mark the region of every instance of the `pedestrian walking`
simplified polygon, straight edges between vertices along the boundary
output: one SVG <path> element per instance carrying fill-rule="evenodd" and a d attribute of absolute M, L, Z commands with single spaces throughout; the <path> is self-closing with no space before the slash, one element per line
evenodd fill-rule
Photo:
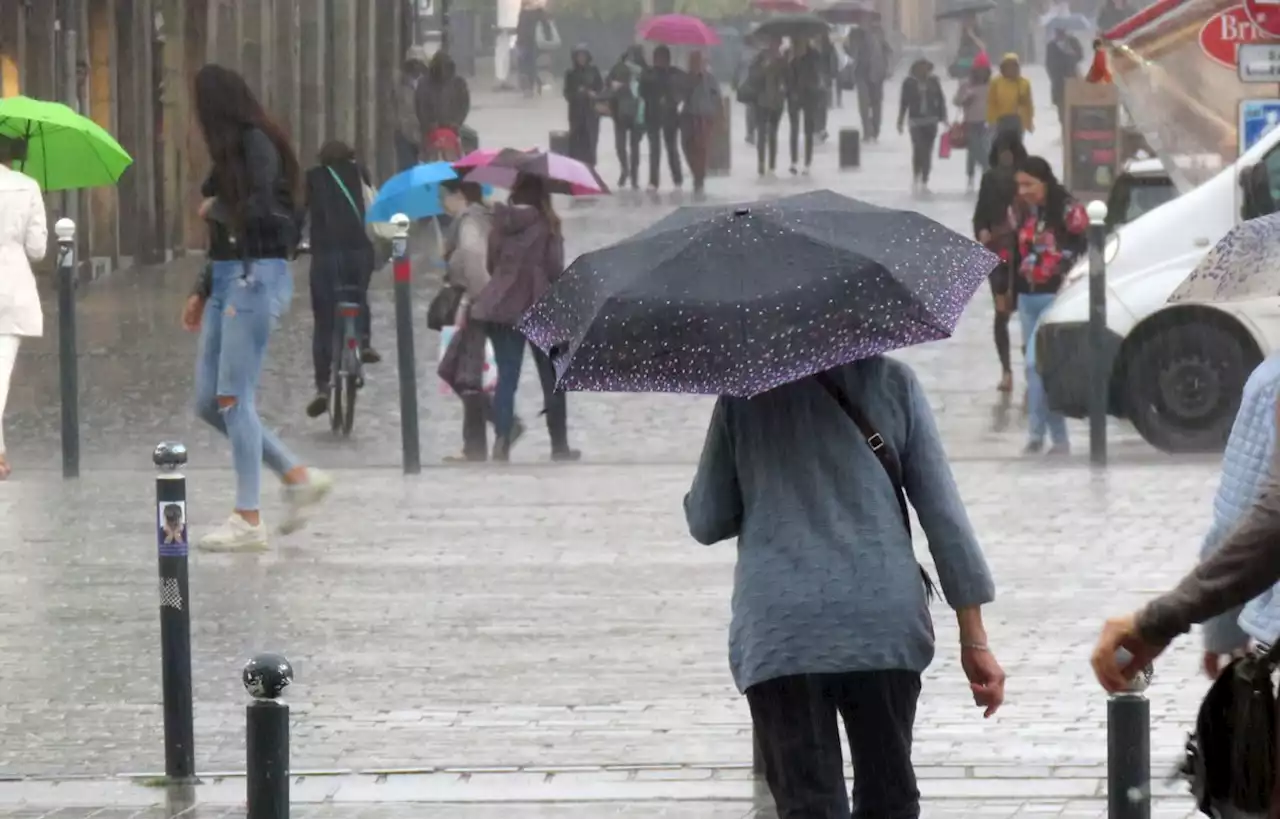
<path fill-rule="evenodd" d="M 909 128 L 912 150 L 913 191 L 927 192 L 934 145 L 937 137 L 939 125 L 947 121 L 947 105 L 939 79 L 933 74 L 933 63 L 922 58 L 915 61 L 902 85 L 897 126 L 899 133 L 904 132 L 904 126 Z"/>
<path fill-rule="evenodd" d="M 423 161 L 454 161 L 462 156 L 461 130 L 469 114 L 471 104 L 469 88 L 465 79 L 458 75 L 454 61 L 445 51 L 438 51 L 432 58 L 425 76 L 417 83 L 415 101 L 418 118 L 423 136 Z"/>
<path fill-rule="evenodd" d="M 418 164 L 424 142 L 422 129 L 418 119 L 416 99 L 417 84 L 427 72 L 427 57 L 422 46 L 412 46 L 406 53 L 396 88 L 395 108 L 397 120 L 396 138 L 397 166 L 400 172 Z"/>
<path fill-rule="evenodd" d="M 1025 133 L 1034 132 L 1034 106 L 1030 82 L 1022 76 L 1018 54 L 1010 52 L 1005 54 L 1001 60 L 998 76 L 992 79 L 988 88 L 987 119 L 989 125 L 996 131 L 1012 131 L 1022 138 Z"/>
<path fill-rule="evenodd" d="M 43 314 L 31 263 L 41 261 L 47 253 L 48 237 L 45 206 L 39 185 L 34 179 L 11 168 L 14 163 L 26 163 L 28 146 L 27 140 L 0 135 L 0 480 L 6 480 L 11 474 L 3 432 L 3 418 L 20 343 L 22 337 L 40 337 L 43 333 Z"/>
<path fill-rule="evenodd" d="M 450 383 L 463 405 L 463 448 L 460 456 L 446 456 L 446 462 L 484 462 L 489 456 L 487 425 L 494 422 L 493 400 L 484 389 L 484 377 L 486 330 L 482 322 L 473 320 L 472 308 L 490 281 L 487 260 L 492 215 L 483 200 L 483 190 L 479 184 L 458 180 L 449 180 L 441 184 L 442 207 L 452 218 L 444 243 L 445 286 L 456 288 L 461 294 L 451 346 L 458 360 Z"/>
<path fill-rule="evenodd" d="M 684 151 L 691 171 L 694 198 L 700 200 L 704 198 L 711 139 L 717 122 L 723 114 L 719 80 L 707 69 L 703 52 L 695 51 L 689 55 L 687 79 L 684 98 L 681 104 L 681 129 L 684 136 Z"/>
<path fill-rule="evenodd" d="M 1047 432 L 1051 440 L 1050 455 L 1069 455 L 1069 444 L 1064 416 L 1050 408 L 1044 386 L 1036 367 L 1036 328 L 1041 317 L 1053 302 L 1067 272 L 1087 247 L 1086 231 L 1090 223 L 1084 207 L 1074 200 L 1057 179 L 1049 163 L 1041 157 L 1033 156 L 1022 161 L 1016 172 L 1017 202 L 1011 211 L 1013 228 L 1017 238 L 1015 288 L 1025 354 L 1030 424 L 1026 454 L 1037 454 L 1043 451 Z"/>
<path fill-rule="evenodd" d="M 367 293 L 376 264 L 375 250 L 365 227 L 364 189 L 371 184 L 367 169 L 358 163 L 353 148 L 335 139 L 322 146 L 316 166 L 309 169 L 305 174 L 307 221 L 309 228 L 311 260 L 309 281 L 313 324 L 312 352 L 317 392 L 306 407 L 307 417 L 316 418 L 328 412 L 331 368 L 338 352 L 338 304 L 343 301 L 358 304 L 360 309 L 356 324 L 361 346 L 361 361 L 370 364 L 380 363 L 381 355 L 371 346 L 371 319 Z"/>
<path fill-rule="evenodd" d="M 524 172 L 517 177 L 507 204 L 494 205 L 487 255 L 487 267 L 491 278 L 471 308 L 472 320 L 484 321 L 499 372 L 493 407 L 495 432 L 494 461 L 508 461 L 513 447 L 525 430 L 515 417 L 515 402 L 527 339 L 515 326 L 523 314 L 540 298 L 564 270 L 564 246 L 560 220 L 554 211 L 544 179 Z M 564 393 L 556 390 L 554 367 L 546 354 L 534 346 L 533 355 L 542 386 L 547 427 L 551 443 L 551 456 L 554 461 L 579 461 L 581 452 L 569 446 L 567 430 L 567 401 Z"/>
<path fill-rule="evenodd" d="M 1050 79 L 1051 100 L 1057 111 L 1060 124 L 1065 127 L 1065 85 L 1067 80 L 1079 77 L 1079 67 L 1084 58 L 1083 45 L 1062 26 L 1053 26 L 1053 36 L 1045 50 L 1045 67 Z"/>
<path fill-rule="evenodd" d="M 569 156 L 593 168 L 597 163 L 597 152 L 600 114 L 598 107 L 604 88 L 604 82 L 599 70 L 594 64 L 592 55 L 585 44 L 579 44 L 571 54 L 572 62 L 564 77 L 563 94 L 568 104 L 569 136 Z"/>
<path fill-rule="evenodd" d="M 988 165 L 988 130 L 986 118 L 988 87 L 991 76 L 990 63 L 984 52 L 978 55 L 967 78 L 961 82 L 953 101 L 961 110 L 961 119 L 965 133 L 966 145 L 966 162 L 967 192 L 974 189 L 975 175 L 986 172 Z"/>
<path fill-rule="evenodd" d="M 542 83 L 539 75 L 538 62 L 541 51 L 541 44 L 548 41 L 551 23 L 543 2 L 539 0 L 522 0 L 515 31 L 515 42 L 516 62 L 522 91 L 526 97 L 531 97 L 536 93 L 541 95 Z"/>
<path fill-rule="evenodd" d="M 748 101 L 751 92 L 743 90 L 748 81 L 750 70 L 756 57 L 760 50 L 753 39 L 748 35 L 738 53 L 731 84 L 736 100 L 744 105 L 745 128 L 746 134 L 745 139 L 748 144 L 755 144 L 758 127 L 756 117 L 756 107 L 753 102 Z"/>
<path fill-rule="evenodd" d="M 826 142 L 829 138 L 828 127 L 829 113 L 832 106 L 838 104 L 840 63 L 837 50 L 828 31 L 822 34 L 814 47 L 818 55 L 821 68 L 822 96 L 816 111 L 815 136 L 821 142 Z"/>
<path fill-rule="evenodd" d="M 1001 393 L 1011 393 L 1013 386 L 1009 325 L 1011 316 L 1017 309 L 1018 290 L 1013 281 L 1017 247 L 1016 236 L 1009 215 L 1017 196 L 1016 172 L 1027 156 L 1020 139 L 1013 132 L 998 133 L 993 139 L 988 160 L 990 167 L 982 176 L 973 216 L 974 235 L 977 240 L 1000 257 L 1001 262 L 990 275 L 989 282 L 994 305 L 993 335 L 1002 375 L 997 387 Z"/>
<path fill-rule="evenodd" d="M 922 674 L 934 657 L 935 639 L 929 608 L 932 584 L 912 553 L 907 502 L 916 507 L 947 601 L 957 614 L 960 663 L 976 706 L 992 717 L 1003 703 L 1005 675 L 990 647 L 981 608 L 994 599 L 994 584 L 955 485 L 928 400 L 908 364 L 877 355 L 746 398 L 718 398 L 695 477 L 683 504 L 691 536 L 705 545 L 737 537 L 729 658 L 735 683 L 746 696 L 778 817 L 919 818 L 920 794 L 910 756 Z M 851 803 L 844 777 L 838 722 L 844 719 L 854 774 Z M 872 430 L 884 446 L 874 451 L 867 443 Z"/>
<path fill-rule="evenodd" d="M 803 135 L 804 153 L 804 170 L 807 175 L 812 167 L 814 140 L 820 120 L 820 111 L 827 93 L 824 81 L 825 69 L 822 56 L 806 39 L 799 39 L 794 42 L 788 65 L 787 92 L 787 108 L 789 123 L 790 173 L 794 175 L 798 173 L 800 139 Z"/>
<path fill-rule="evenodd" d="M 754 107 L 757 131 L 756 142 L 759 176 L 776 173 L 778 132 L 787 97 L 787 86 L 789 69 L 785 56 L 781 53 L 781 41 L 772 37 L 754 58 L 748 71 L 745 84 L 739 91 L 739 99 Z"/>
<path fill-rule="evenodd" d="M 683 185 L 683 174 L 679 130 L 679 109 L 686 83 L 686 74 L 672 65 L 670 49 L 664 44 L 654 48 L 652 65 L 642 74 L 640 94 L 644 102 L 646 127 L 649 146 L 649 190 L 655 194 L 659 188 L 663 150 L 665 145 L 673 184 L 678 191 Z"/>
<path fill-rule="evenodd" d="M 987 51 L 987 46 L 976 15 L 968 15 L 960 19 L 961 29 L 956 55 L 948 69 L 949 74 L 953 79 L 962 80 L 968 76 L 978 55 Z"/>
<path fill-rule="evenodd" d="M 847 39 L 846 48 L 853 63 L 853 74 L 858 96 L 859 111 L 864 137 L 868 142 L 878 142 L 882 123 L 884 83 L 888 78 L 892 52 L 882 25 L 879 20 L 868 22 L 865 28 L 855 27 L 851 29 Z"/>
<path fill-rule="evenodd" d="M 645 130 L 645 118 L 644 103 L 640 93 L 640 81 L 647 67 L 642 46 L 635 45 L 625 50 L 607 76 L 610 115 L 613 123 L 615 148 L 621 171 L 617 187 L 622 188 L 629 183 L 633 190 L 639 187 L 640 148 Z"/>
<path fill-rule="evenodd" d="M 209 154 L 212 169 L 201 191 L 206 198 L 199 209 L 210 230 L 209 261 L 181 316 L 186 329 L 200 333 L 195 385 L 197 415 L 230 439 L 236 486 L 234 511 L 223 525 L 202 537 L 198 547 L 213 551 L 253 551 L 265 549 L 269 541 L 260 511 L 261 466 L 264 461 L 283 480 L 286 514 L 280 533 L 289 534 L 304 525 L 306 512 L 328 494 L 333 481 L 322 471 L 305 466 L 272 432 L 264 428 L 256 410 L 256 396 L 271 331 L 287 309 L 294 290 L 288 260 L 294 256 L 300 233 L 297 199 L 301 181 L 298 161 L 282 128 L 269 118 L 241 75 L 220 65 L 206 65 L 197 72 L 194 84 L 195 111 Z"/>

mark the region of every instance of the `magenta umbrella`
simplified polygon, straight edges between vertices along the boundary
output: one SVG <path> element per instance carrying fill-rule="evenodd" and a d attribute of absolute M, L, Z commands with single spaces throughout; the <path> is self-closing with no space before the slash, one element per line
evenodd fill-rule
<path fill-rule="evenodd" d="M 697 17 L 680 14 L 664 14 L 644 20 L 637 26 L 637 34 L 643 40 L 678 46 L 708 46 L 719 45 L 721 41 L 717 33 Z"/>
<path fill-rule="evenodd" d="M 588 196 L 609 193 L 607 185 L 593 169 L 580 161 L 555 153 L 523 152 L 512 149 L 504 149 L 487 164 L 476 167 L 466 174 L 465 180 L 509 189 L 513 187 L 518 176 L 522 173 L 540 177 L 546 182 L 550 193 L 577 196 Z"/>

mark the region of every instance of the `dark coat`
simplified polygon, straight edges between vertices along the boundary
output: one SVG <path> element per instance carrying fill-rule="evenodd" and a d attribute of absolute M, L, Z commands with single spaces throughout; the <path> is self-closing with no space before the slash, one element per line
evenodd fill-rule
<path fill-rule="evenodd" d="M 305 177 L 306 187 L 307 216 L 313 255 L 336 250 L 360 250 L 373 248 L 364 224 L 365 214 L 363 184 L 370 184 L 367 171 L 355 162 L 346 162 L 333 166 L 317 166 L 308 170 Z M 347 194 L 333 177 L 335 173 L 345 186 Z"/>
<path fill-rule="evenodd" d="M 1045 66 L 1051 82 L 1051 100 L 1054 105 L 1061 107 L 1064 101 L 1065 83 L 1067 79 L 1078 77 L 1079 65 L 1084 59 L 1083 48 L 1077 39 L 1068 35 L 1064 40 L 1054 39 L 1046 45 Z"/>
<path fill-rule="evenodd" d="M 209 213 L 208 221 L 210 238 L 209 259 L 216 260 L 275 258 L 292 258 L 300 236 L 300 212 L 285 175 L 280 152 L 265 132 L 256 128 L 246 128 L 241 145 L 247 172 L 248 189 L 245 201 L 239 210 L 243 221 L 242 228 L 235 228 L 235 210 L 219 197 Z M 215 167 L 202 185 L 201 192 L 206 197 L 217 197 L 223 188 L 218 175 L 225 170 Z"/>
<path fill-rule="evenodd" d="M 464 78 L 457 76 L 450 61 L 447 69 L 437 73 L 430 72 L 418 82 L 415 92 L 415 105 L 420 126 L 424 135 L 429 135 L 432 131 L 443 127 L 458 131 L 465 122 L 469 114 L 471 102 L 468 84 Z"/>
<path fill-rule="evenodd" d="M 599 113 L 595 107 L 604 89 L 604 81 L 598 68 L 593 64 L 590 52 L 580 48 L 575 50 L 574 55 L 585 54 L 587 61 L 584 65 L 574 64 L 564 75 L 563 94 L 568 104 L 569 136 L 569 152 L 571 157 L 594 167 L 597 160 L 596 149 L 599 126 Z"/>
<path fill-rule="evenodd" d="M 552 231 L 550 224 L 539 210 L 530 206 L 497 204 L 493 208 L 487 258 L 490 281 L 472 307 L 472 316 L 478 320 L 505 325 L 515 325 L 520 318 L 546 291 L 564 270 L 564 251 L 563 238 Z"/>
<path fill-rule="evenodd" d="M 810 48 L 802 54 L 791 58 L 788 62 L 787 99 L 792 105 L 807 104 L 821 100 L 825 89 L 827 75 L 824 57 L 817 50 Z"/>
<path fill-rule="evenodd" d="M 903 82 L 900 105 L 899 123 L 905 118 L 910 126 L 936 125 L 947 120 L 947 103 L 938 78 L 932 75 L 922 81 L 910 74 Z"/>
<path fill-rule="evenodd" d="M 686 72 L 672 66 L 651 66 L 643 74 L 640 81 L 640 94 L 644 102 L 646 123 L 650 126 L 674 126 L 678 121 L 678 114 L 686 82 Z"/>

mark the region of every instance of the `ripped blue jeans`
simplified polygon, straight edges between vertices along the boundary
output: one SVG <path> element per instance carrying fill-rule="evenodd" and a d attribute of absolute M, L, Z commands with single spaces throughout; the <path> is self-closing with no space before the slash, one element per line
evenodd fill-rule
<path fill-rule="evenodd" d="M 213 262 L 213 286 L 203 314 L 196 369 L 196 415 L 230 439 L 236 482 L 235 509 L 249 511 L 260 509 L 261 463 L 280 476 L 299 465 L 298 460 L 271 431 L 264 429 L 256 409 L 256 394 L 270 334 L 292 298 L 293 286 L 289 265 L 285 259 L 258 259 L 247 262 L 223 261 Z M 235 398 L 235 404 L 225 409 L 219 407 L 218 396 Z"/>

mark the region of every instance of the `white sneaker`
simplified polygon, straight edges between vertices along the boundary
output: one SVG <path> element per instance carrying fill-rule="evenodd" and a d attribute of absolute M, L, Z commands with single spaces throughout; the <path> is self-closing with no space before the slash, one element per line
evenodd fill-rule
<path fill-rule="evenodd" d="M 298 531 L 305 525 L 310 508 L 320 503 L 329 493 L 333 486 L 333 478 L 321 470 L 314 468 L 307 468 L 308 480 L 306 484 L 288 485 L 284 487 L 284 499 L 287 510 L 285 519 L 278 529 L 280 534 L 285 535 Z"/>
<path fill-rule="evenodd" d="M 260 522 L 257 526 L 250 525 L 242 516 L 233 513 L 221 526 L 202 537 L 197 544 L 197 548 L 204 551 L 222 553 L 249 552 L 262 552 L 268 548 L 268 539 L 265 525 Z"/>

